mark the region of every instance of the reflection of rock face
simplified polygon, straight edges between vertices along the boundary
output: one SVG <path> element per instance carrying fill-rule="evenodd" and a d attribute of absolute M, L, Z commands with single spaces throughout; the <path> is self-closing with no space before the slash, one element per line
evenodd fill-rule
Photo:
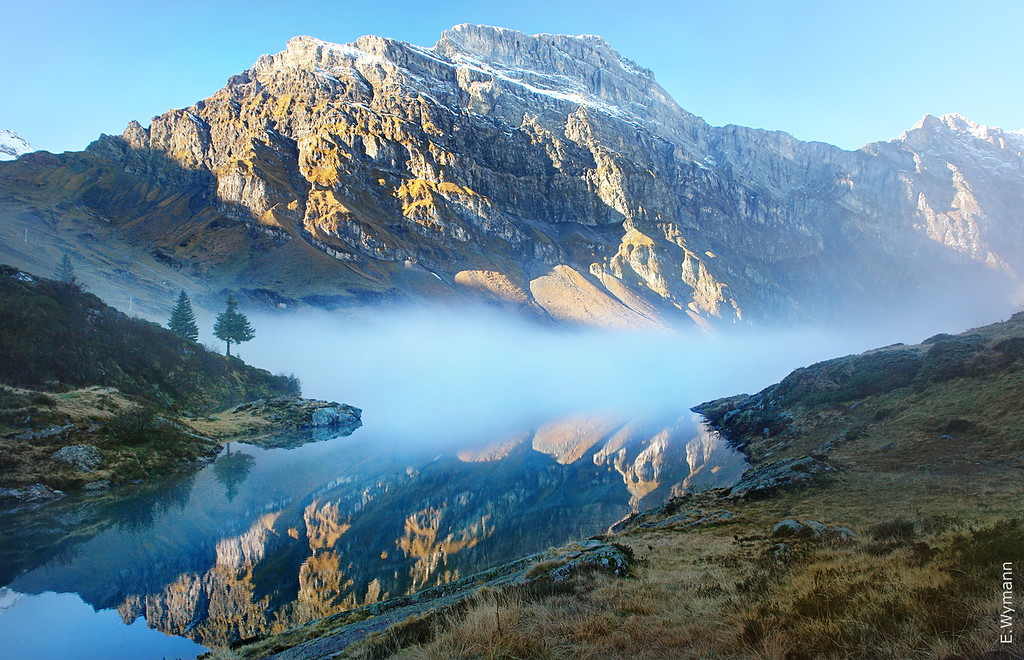
<path fill-rule="evenodd" d="M 345 610 L 432 586 L 564 541 L 566 537 L 593 535 L 632 509 L 688 487 L 702 487 L 732 473 L 723 468 L 729 452 L 711 432 L 693 427 L 690 415 L 667 423 L 579 417 L 544 425 L 520 435 L 498 439 L 493 450 L 477 449 L 454 456 L 396 457 L 381 445 L 378 455 L 344 463 L 344 471 L 332 473 L 328 485 L 275 501 L 274 507 L 248 508 L 249 527 L 227 537 L 206 529 L 209 545 L 182 568 L 172 572 L 175 557 L 169 556 L 158 580 L 109 579 L 93 573 L 83 578 L 119 586 L 102 591 L 108 607 L 116 605 L 125 623 L 144 616 L 151 627 L 220 648 L 240 639 L 276 632 Z M 149 527 L 135 527 L 117 550 L 128 561 Z M 150 520 L 155 537 L 164 541 L 164 520 Z M 213 465 L 204 477 L 219 491 Z M 39 581 L 34 588 L 54 588 Z"/>
<path fill-rule="evenodd" d="M 184 573 L 157 594 L 146 596 L 142 601 L 136 596 L 129 596 L 118 608 L 125 620 L 137 616 L 141 607 L 149 626 L 171 634 L 188 636 L 205 645 L 226 646 L 239 639 L 250 638 L 269 630 L 267 615 L 270 602 L 269 595 L 258 599 L 253 579 L 254 572 L 267 555 L 269 541 L 277 536 L 274 527 L 280 512 L 262 515 L 249 530 L 239 536 L 224 538 L 216 544 L 216 564 L 204 574 Z"/>
<path fill-rule="evenodd" d="M 352 525 L 341 522 L 338 504 L 328 502 L 319 507 L 319 501 L 314 501 L 306 509 L 303 517 L 310 549 L 314 553 L 320 550 L 333 548 L 339 539 Z"/>
<path fill-rule="evenodd" d="M 16 605 L 21 599 L 23 595 L 8 588 L 4 587 L 0 589 L 0 617 Z"/>
<path fill-rule="evenodd" d="M 432 576 L 438 573 L 440 568 L 447 563 L 448 557 L 475 546 L 481 540 L 488 537 L 493 531 L 493 527 L 488 528 L 486 516 L 472 522 L 458 534 L 457 538 L 450 532 L 442 538 L 438 538 L 444 515 L 444 505 L 440 508 L 428 508 L 406 518 L 404 535 L 396 541 L 398 546 L 409 558 L 415 558 L 415 562 L 410 569 L 412 580 L 412 591 L 416 591 L 427 586 Z M 459 578 L 459 572 L 446 570 L 440 573 L 440 582 L 449 582 Z"/>
<path fill-rule="evenodd" d="M 595 417 L 574 418 L 544 425 L 534 433 L 532 445 L 535 450 L 552 456 L 561 464 L 570 464 L 576 462 L 618 425 L 618 421 L 614 419 Z"/>
<path fill-rule="evenodd" d="M 672 496 L 678 496 L 690 492 L 732 484 L 739 480 L 749 466 L 742 456 L 728 446 L 720 434 L 701 420 L 697 425 L 697 436 L 686 445 L 686 459 L 689 466 L 689 473 L 683 481 L 672 488 Z"/>
<path fill-rule="evenodd" d="M 225 538 L 218 542 L 216 549 L 217 565 L 226 569 L 238 571 L 246 567 L 251 567 L 263 560 L 268 536 L 274 533 L 274 525 L 281 512 L 262 515 L 256 524 L 247 532 L 237 537 Z"/>

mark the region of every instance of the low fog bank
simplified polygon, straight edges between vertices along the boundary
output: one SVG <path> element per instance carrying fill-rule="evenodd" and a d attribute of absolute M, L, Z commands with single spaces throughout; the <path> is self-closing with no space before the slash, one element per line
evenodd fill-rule
<path fill-rule="evenodd" d="M 410 308 L 375 309 L 355 317 L 323 312 L 282 315 L 249 315 L 257 331 L 256 339 L 238 348 L 247 362 L 278 372 L 293 373 L 301 379 L 305 396 L 340 401 L 363 408 L 365 429 L 404 438 L 450 438 L 455 441 L 513 430 L 573 413 L 612 413 L 629 416 L 667 413 L 681 415 L 691 406 L 710 399 L 759 390 L 804 365 L 901 341 L 913 344 L 936 332 L 963 329 L 951 327 L 935 328 L 931 320 L 898 324 L 867 318 L 861 328 L 796 330 L 743 328 L 709 337 L 694 330 L 674 332 L 616 331 L 552 327 L 490 309 L 417 306 Z"/>

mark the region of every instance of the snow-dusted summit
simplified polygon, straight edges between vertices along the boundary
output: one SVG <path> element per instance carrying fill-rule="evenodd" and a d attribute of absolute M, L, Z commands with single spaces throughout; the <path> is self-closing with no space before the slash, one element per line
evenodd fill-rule
<path fill-rule="evenodd" d="M 20 135 L 8 129 L 0 129 L 0 160 L 12 160 L 25 153 L 32 151 L 30 144 Z"/>

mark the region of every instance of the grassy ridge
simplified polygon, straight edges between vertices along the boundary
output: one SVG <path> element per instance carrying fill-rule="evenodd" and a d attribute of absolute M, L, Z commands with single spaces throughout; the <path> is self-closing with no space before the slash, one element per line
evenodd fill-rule
<path fill-rule="evenodd" d="M 8 266 L 0 266 L 0 382 L 13 386 L 41 390 L 60 390 L 92 386 L 114 387 L 128 395 L 141 397 L 169 410 L 202 411 L 227 407 L 244 401 L 284 394 L 298 394 L 298 385 L 295 381 L 208 351 L 151 322 L 126 316 L 73 284 L 38 278 L 28 281 L 24 274 Z"/>
<path fill-rule="evenodd" d="M 256 399 L 300 394 L 297 380 L 246 365 L 241 360 L 218 355 L 151 322 L 127 316 L 74 284 L 33 277 L 8 266 L 0 266 L 0 487 L 24 488 L 36 483 L 67 491 L 94 482 L 122 483 L 187 469 L 219 452 L 220 444 L 195 432 L 186 422 L 200 414 Z M 57 450 L 82 444 L 99 453 L 99 462 L 89 470 L 54 458 Z M 0 508 L 22 501 L 23 491 L 0 498 Z"/>

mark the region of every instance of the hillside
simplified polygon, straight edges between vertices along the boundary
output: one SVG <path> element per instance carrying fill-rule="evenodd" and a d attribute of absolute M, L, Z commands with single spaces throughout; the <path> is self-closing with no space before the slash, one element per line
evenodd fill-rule
<path fill-rule="evenodd" d="M 679 107 L 649 72 L 596 36 L 532 35 L 488 26 L 460 25 L 446 31 L 430 49 L 372 35 L 344 45 L 297 36 L 280 53 L 264 56 L 207 99 L 127 127 L 122 136 L 102 136 L 82 153 L 32 153 L 0 166 L 0 259 L 45 273 L 66 249 L 74 254 L 91 289 L 116 302 L 133 293 L 145 315 L 180 287 L 200 292 L 195 300 L 210 307 L 229 289 L 253 303 L 277 307 L 347 307 L 405 298 L 476 298 L 558 321 L 620 327 L 834 318 L 927 304 L 939 298 L 961 306 L 1001 306 L 1022 287 L 1024 135 L 979 125 L 959 115 L 927 116 L 898 138 L 851 152 L 773 132 L 733 126 L 713 127 Z"/>
<path fill-rule="evenodd" d="M 221 445 L 187 427 L 187 419 L 251 400 L 300 393 L 297 381 L 293 377 L 279 376 L 214 353 L 148 321 L 126 316 L 75 284 L 39 278 L 7 265 L 0 268 L 0 486 L 23 488 L 15 493 L 1 488 L 0 505 L 54 498 L 53 488 L 75 488 L 93 482 L 100 489 L 115 483 L 164 474 L 218 453 Z"/>
<path fill-rule="evenodd" d="M 75 285 L 35 277 L 8 266 L 0 266 L 0 382 L 16 387 L 57 390 L 90 386 L 114 387 L 129 395 L 141 397 L 168 409 L 199 412 L 218 409 L 258 398 L 286 394 L 298 394 L 298 385 L 294 381 L 213 353 L 151 322 L 127 316 Z"/>
<path fill-rule="evenodd" d="M 1024 565 L 1024 523 L 1021 518 L 1024 455 L 1024 312 L 1004 322 L 956 335 L 937 335 L 916 346 L 893 346 L 803 367 L 763 392 L 707 402 L 697 408 L 750 458 L 753 468 L 733 487 L 685 496 L 617 524 L 603 539 L 627 550 L 631 565 L 629 580 L 599 572 L 556 582 L 559 559 L 536 565 L 530 573 L 550 576 L 532 585 L 486 590 L 454 606 L 401 621 L 391 628 L 365 637 L 357 631 L 373 628 L 373 612 L 327 620 L 236 650 L 245 657 L 312 657 L 312 653 L 340 652 L 340 657 L 450 658 L 497 657 L 598 658 L 769 658 L 1010 659 L 1024 657 L 1020 616 L 1014 607 L 1021 592 L 1020 566 Z"/>

